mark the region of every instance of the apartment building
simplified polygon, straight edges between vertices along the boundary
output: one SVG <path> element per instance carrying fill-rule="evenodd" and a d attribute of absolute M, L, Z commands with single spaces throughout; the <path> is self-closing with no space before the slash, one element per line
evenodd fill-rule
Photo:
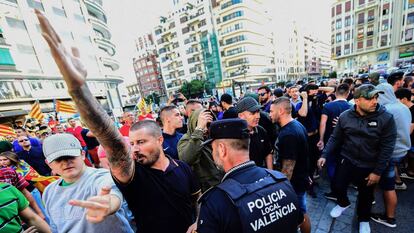
<path fill-rule="evenodd" d="M 305 70 L 308 76 L 328 76 L 331 71 L 333 71 L 334 66 L 330 56 L 330 45 L 318 39 L 312 35 L 304 35 L 304 46 L 305 66 Z"/>
<path fill-rule="evenodd" d="M 161 71 L 167 94 L 170 95 L 178 91 L 183 83 L 196 79 L 202 79 L 215 84 L 221 82 L 222 75 L 218 45 L 218 41 L 212 20 L 212 3 L 208 0 L 189 0 L 187 1 L 174 1 L 174 10 L 167 15 L 160 17 L 160 24 L 154 28 L 154 32 Z"/>
<path fill-rule="evenodd" d="M 332 21 L 331 56 L 338 62 L 338 66 L 337 70 L 340 75 L 353 75 L 359 73 L 375 71 L 384 72 L 396 66 L 411 64 L 413 62 L 414 54 L 413 34 L 414 28 L 414 0 L 338 0 L 332 7 L 331 11 Z"/>
<path fill-rule="evenodd" d="M 1 117 L 8 117 L 12 118 L 21 115 L 25 115 L 34 101 L 39 100 L 43 110 L 53 110 L 53 99 L 69 99 L 65 84 L 52 57 L 49 49 L 41 34 L 40 26 L 33 10 L 37 9 L 41 11 L 48 17 L 67 46 L 77 46 L 81 52 L 81 59 L 88 71 L 88 85 L 92 92 L 100 101 L 108 111 L 120 112 L 122 105 L 118 89 L 118 84 L 123 82 L 123 78 L 116 75 L 116 71 L 119 67 L 118 61 L 113 58 L 116 52 L 116 47 L 111 41 L 111 32 L 107 25 L 107 17 L 101 0 L 46 1 L 36 0 L 0 0 L 0 105 Z"/>

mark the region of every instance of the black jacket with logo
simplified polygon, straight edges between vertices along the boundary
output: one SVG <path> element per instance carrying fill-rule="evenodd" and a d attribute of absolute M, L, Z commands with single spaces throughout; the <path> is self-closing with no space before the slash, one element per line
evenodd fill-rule
<path fill-rule="evenodd" d="M 351 163 L 358 167 L 365 168 L 373 168 L 373 174 L 381 175 L 387 166 L 390 158 L 393 152 L 396 140 L 396 126 L 392 114 L 387 112 L 384 107 L 378 104 L 375 112 L 364 116 L 359 115 L 356 111 L 355 106 L 351 109 L 344 112 L 340 115 L 339 120 L 325 148 L 322 153 L 322 157 L 333 156 L 336 149 L 340 149 L 340 156 L 350 160 Z"/>

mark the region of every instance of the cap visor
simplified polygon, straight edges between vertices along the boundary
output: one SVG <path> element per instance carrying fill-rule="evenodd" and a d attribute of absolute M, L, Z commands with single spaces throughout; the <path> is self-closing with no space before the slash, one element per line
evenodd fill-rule
<path fill-rule="evenodd" d="M 370 98 L 372 98 L 377 94 L 384 94 L 384 91 L 380 90 L 373 90 L 375 91 L 371 91 L 369 94 Z"/>
<path fill-rule="evenodd" d="M 209 139 L 207 140 L 200 145 L 202 147 L 203 147 L 211 143 L 214 139 Z"/>
<path fill-rule="evenodd" d="M 261 109 L 261 106 L 260 105 L 256 105 L 251 107 L 246 111 L 252 112 L 255 112 Z"/>
<path fill-rule="evenodd" d="M 50 163 L 57 159 L 61 157 L 77 157 L 81 156 L 81 149 L 66 149 L 68 150 L 63 150 L 55 152 L 47 156 L 46 157 L 48 163 Z"/>

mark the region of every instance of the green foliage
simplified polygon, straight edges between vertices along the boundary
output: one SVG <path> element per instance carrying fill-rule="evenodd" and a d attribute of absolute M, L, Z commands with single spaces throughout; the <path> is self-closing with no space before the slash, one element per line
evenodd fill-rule
<path fill-rule="evenodd" d="M 147 104 L 154 103 L 157 105 L 161 104 L 160 103 L 160 97 L 157 93 L 153 93 L 151 94 L 146 97 L 144 97 L 144 99 Z"/>
<path fill-rule="evenodd" d="M 212 89 L 215 87 L 214 83 L 205 80 L 201 80 L 195 79 L 188 83 L 189 82 L 184 82 L 181 87 L 180 91 L 185 97 L 189 99 L 189 98 L 202 97 L 205 89 L 207 94 L 211 94 L 212 93 Z"/>
<path fill-rule="evenodd" d="M 335 78 L 337 78 L 337 73 L 338 72 L 334 71 L 330 73 L 329 76 L 330 79 Z"/>

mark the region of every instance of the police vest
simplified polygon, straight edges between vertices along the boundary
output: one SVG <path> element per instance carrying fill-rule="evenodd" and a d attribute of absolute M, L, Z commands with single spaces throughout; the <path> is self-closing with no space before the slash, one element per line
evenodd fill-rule
<path fill-rule="evenodd" d="M 298 203 L 296 194 L 286 177 L 282 173 L 270 170 L 266 170 L 269 175 L 253 183 L 247 184 L 242 184 L 235 180 L 230 178 L 221 183 L 217 187 L 225 192 L 239 211 L 240 219 L 242 225 L 243 233 L 249 233 L 258 232 L 262 233 L 273 232 L 293 233 L 297 232 L 298 222 L 302 215 Z"/>

